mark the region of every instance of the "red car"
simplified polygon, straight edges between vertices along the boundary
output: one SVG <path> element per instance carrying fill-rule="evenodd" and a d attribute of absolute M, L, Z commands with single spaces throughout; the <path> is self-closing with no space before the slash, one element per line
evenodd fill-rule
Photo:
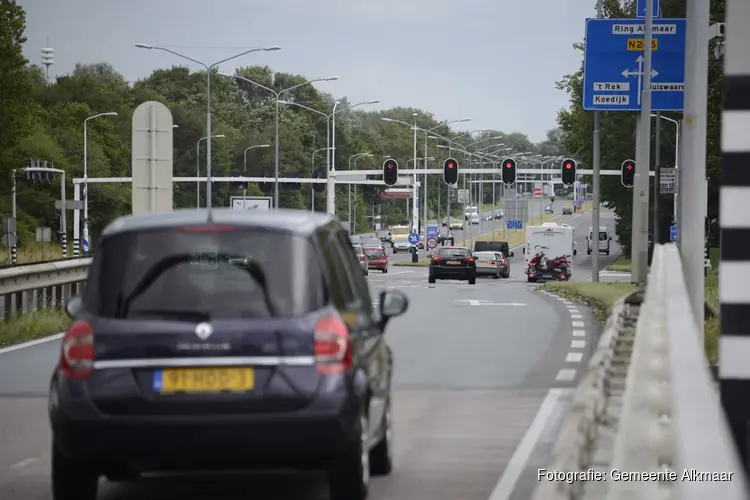
<path fill-rule="evenodd" d="M 369 269 L 381 270 L 383 273 L 387 273 L 388 269 L 388 259 L 384 249 L 380 247 L 365 247 L 365 253 L 369 261 Z"/>

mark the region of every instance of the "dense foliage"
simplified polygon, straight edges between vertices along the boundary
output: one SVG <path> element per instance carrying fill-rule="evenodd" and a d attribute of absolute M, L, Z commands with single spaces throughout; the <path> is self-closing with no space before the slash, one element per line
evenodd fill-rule
<path fill-rule="evenodd" d="M 584 111 L 582 107 L 582 87 L 583 63 L 577 72 L 567 75 L 557 84 L 570 95 L 570 107 L 559 113 L 558 121 L 566 148 L 579 157 L 585 165 L 592 165 L 592 145 L 593 113 Z M 720 165 L 720 121 L 723 74 L 722 62 L 711 55 L 709 60 L 707 142 L 707 176 L 709 180 L 709 198 L 708 215 L 710 219 L 718 217 L 718 196 Z M 601 132 L 601 164 L 603 169 L 619 169 L 624 159 L 635 158 L 635 138 L 637 114 L 625 112 L 602 112 L 600 120 Z M 601 176 L 601 199 L 616 212 L 617 220 L 617 232 L 626 252 L 629 253 L 631 233 L 632 205 L 632 190 L 622 187 L 619 177 Z M 675 126 L 663 120 L 660 146 L 661 166 L 675 166 Z M 604 17 L 611 18 L 634 17 L 635 1 L 604 0 Z M 668 240 L 669 225 L 673 216 L 672 195 L 663 195 L 660 199 L 660 241 Z M 663 18 L 685 18 L 685 0 L 660 0 Z M 724 0 L 711 0 L 711 22 L 724 22 Z M 682 113 L 663 113 L 667 117 L 680 120 Z M 654 167 L 656 147 L 651 147 L 651 166 Z M 652 141 L 655 141 L 655 123 L 652 127 Z M 583 52 L 583 43 L 575 46 Z M 709 54 L 713 54 L 713 41 Z M 650 189 L 653 194 L 653 180 Z M 653 221 L 653 213 L 648 220 Z"/>
<path fill-rule="evenodd" d="M 30 157 L 49 161 L 67 172 L 68 198 L 72 198 L 71 178 L 83 176 L 83 125 L 86 118 L 105 111 L 119 114 L 88 121 L 88 177 L 125 177 L 130 175 L 131 116 L 136 106 L 149 99 L 167 104 L 178 127 L 174 131 L 174 176 L 205 175 L 205 140 L 196 158 L 198 140 L 205 136 L 206 73 L 175 66 L 170 69 L 160 69 L 131 86 L 110 64 L 78 65 L 72 73 L 47 83 L 40 68 L 30 65 L 21 54 L 26 17 L 22 8 L 9 0 L 0 0 L 0 181 L 0 212 L 9 216 L 12 172 L 24 166 Z M 548 154 L 563 154 L 559 134 L 551 130 L 547 141 L 534 146 L 524 134 L 483 131 L 470 136 L 453 131 L 422 109 L 398 108 L 374 112 L 362 106 L 336 115 L 336 170 L 347 170 L 351 155 L 366 152 L 373 156 L 358 159 L 358 169 L 380 168 L 386 155 L 396 158 L 403 167 L 413 155 L 413 135 L 408 126 L 382 121 L 382 116 L 410 122 L 416 112 L 419 126 L 444 136 L 457 137 L 456 144 L 465 144 L 490 136 L 503 136 L 497 140 L 518 151 L 538 151 Z M 266 143 L 272 147 L 247 151 L 247 172 L 251 175 L 273 175 L 275 100 L 267 90 L 215 74 L 212 80 L 213 133 L 226 136 L 212 140 L 212 160 L 216 177 L 242 171 L 247 147 Z M 280 105 L 280 169 L 283 174 L 295 173 L 308 178 L 312 170 L 312 151 L 326 147 L 326 118 L 297 106 Z M 18 175 L 17 203 L 21 242 L 28 240 L 35 226 L 59 227 L 54 202 L 59 196 L 59 185 L 31 184 Z M 90 184 L 89 207 L 94 234 L 115 217 L 130 212 L 131 188 L 128 184 Z M 276 91 L 307 81 L 304 76 L 273 72 L 269 67 L 249 66 L 236 70 L 239 74 Z M 287 100 L 330 114 L 336 99 L 308 84 L 282 96 Z M 377 188 L 359 186 L 352 190 L 359 228 L 380 202 Z M 281 207 L 310 209 L 311 185 L 281 190 Z M 196 199 L 195 183 L 174 184 L 175 207 L 195 207 Z M 216 183 L 213 192 L 213 206 L 229 206 L 229 196 L 241 194 L 237 187 Z M 438 176 L 431 176 L 428 208 L 436 214 L 439 187 L 444 203 L 447 191 Z M 388 200 L 380 208 L 392 219 L 401 219 L 406 203 L 402 200 Z M 348 216 L 348 186 L 337 187 L 337 214 Z M 437 148 L 438 140 L 428 140 L 428 156 L 437 158 L 429 166 L 437 166 L 447 155 L 447 150 Z M 273 185 L 250 186 L 247 194 L 272 193 Z M 325 211 L 325 193 L 315 196 L 316 210 Z M 315 154 L 316 170 L 325 164 L 325 151 Z M 418 156 L 424 156 L 424 133 L 419 133 Z M 344 97 L 338 107 L 350 105 Z M 321 83 L 323 89 L 336 83 Z"/>

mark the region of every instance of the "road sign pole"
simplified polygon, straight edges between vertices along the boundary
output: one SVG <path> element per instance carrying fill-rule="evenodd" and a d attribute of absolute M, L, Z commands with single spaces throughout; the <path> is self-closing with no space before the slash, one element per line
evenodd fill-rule
<path fill-rule="evenodd" d="M 680 164 L 681 204 L 681 213 L 679 230 L 680 246 L 686 283 L 697 325 L 704 325 L 704 290 L 703 251 L 705 236 L 706 197 L 704 180 L 706 175 L 707 84 L 709 48 L 707 41 L 709 37 L 709 3 L 702 0 L 688 0 L 687 4 L 686 77 L 685 105 L 683 139 L 684 157 Z M 691 200 L 683 204 L 682 200 Z M 700 340 L 703 344 L 703 335 Z"/>
<path fill-rule="evenodd" d="M 636 170 L 633 194 L 633 214 L 631 248 L 632 262 L 632 281 L 638 283 L 646 281 L 648 268 L 649 186 L 651 131 L 651 80 L 652 58 L 653 12 L 653 0 L 646 0 L 646 14 L 644 26 L 644 53 L 641 79 L 644 88 L 636 90 L 641 94 L 641 102 L 640 117 L 636 147 Z"/>
<path fill-rule="evenodd" d="M 593 182 L 592 233 L 598 235 L 600 224 L 600 166 L 601 156 L 600 141 L 601 137 L 600 130 L 600 112 L 595 110 L 594 115 L 593 146 Z M 600 266 L 599 252 L 592 252 L 592 282 L 599 282 L 599 264 Z"/>
<path fill-rule="evenodd" d="M 653 210 L 654 215 L 653 220 L 654 245 L 660 244 L 661 240 L 660 235 L 659 211 L 660 207 L 661 187 L 660 153 L 661 147 L 661 113 L 656 112 L 655 137 L 655 174 Z"/>

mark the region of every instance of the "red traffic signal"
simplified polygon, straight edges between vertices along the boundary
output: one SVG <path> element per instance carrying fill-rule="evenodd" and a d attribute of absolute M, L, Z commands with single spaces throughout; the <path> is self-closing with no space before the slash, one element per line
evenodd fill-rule
<path fill-rule="evenodd" d="M 571 186 L 575 184 L 576 180 L 576 173 L 577 165 L 575 160 L 571 159 L 564 159 L 562 163 L 561 180 L 563 184 L 567 186 Z"/>
<path fill-rule="evenodd" d="M 507 185 L 515 184 L 516 180 L 516 169 L 517 165 L 515 160 L 511 158 L 503 160 L 503 166 L 504 166 L 502 174 L 502 182 Z"/>
<path fill-rule="evenodd" d="M 443 179 L 445 183 L 451 186 L 457 184 L 458 180 L 458 163 L 454 158 L 449 158 L 444 161 L 443 172 Z"/>
<path fill-rule="evenodd" d="M 628 159 L 623 162 L 621 169 L 621 182 L 624 187 L 629 188 L 634 185 L 635 167 L 635 163 L 632 159 Z"/>
<path fill-rule="evenodd" d="M 391 186 L 395 185 L 398 181 L 398 163 L 393 159 L 386 159 L 383 164 L 383 181 L 387 186 Z"/>

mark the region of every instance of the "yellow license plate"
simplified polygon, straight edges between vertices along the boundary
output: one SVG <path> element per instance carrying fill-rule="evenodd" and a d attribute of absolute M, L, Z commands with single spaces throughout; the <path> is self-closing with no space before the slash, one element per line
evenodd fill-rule
<path fill-rule="evenodd" d="M 154 372 L 154 391 L 161 393 L 209 393 L 226 391 L 235 392 L 240 392 L 252 390 L 254 386 L 254 370 L 250 367 L 229 367 L 225 368 L 193 368 L 165 369 Z"/>
<path fill-rule="evenodd" d="M 487 260 L 479 260 L 479 263 L 483 264 L 487 264 L 490 262 Z"/>
<path fill-rule="evenodd" d="M 447 264 L 452 265 L 456 265 L 460 264 L 460 261 L 455 261 L 456 260 L 452 261 L 447 261 Z"/>

